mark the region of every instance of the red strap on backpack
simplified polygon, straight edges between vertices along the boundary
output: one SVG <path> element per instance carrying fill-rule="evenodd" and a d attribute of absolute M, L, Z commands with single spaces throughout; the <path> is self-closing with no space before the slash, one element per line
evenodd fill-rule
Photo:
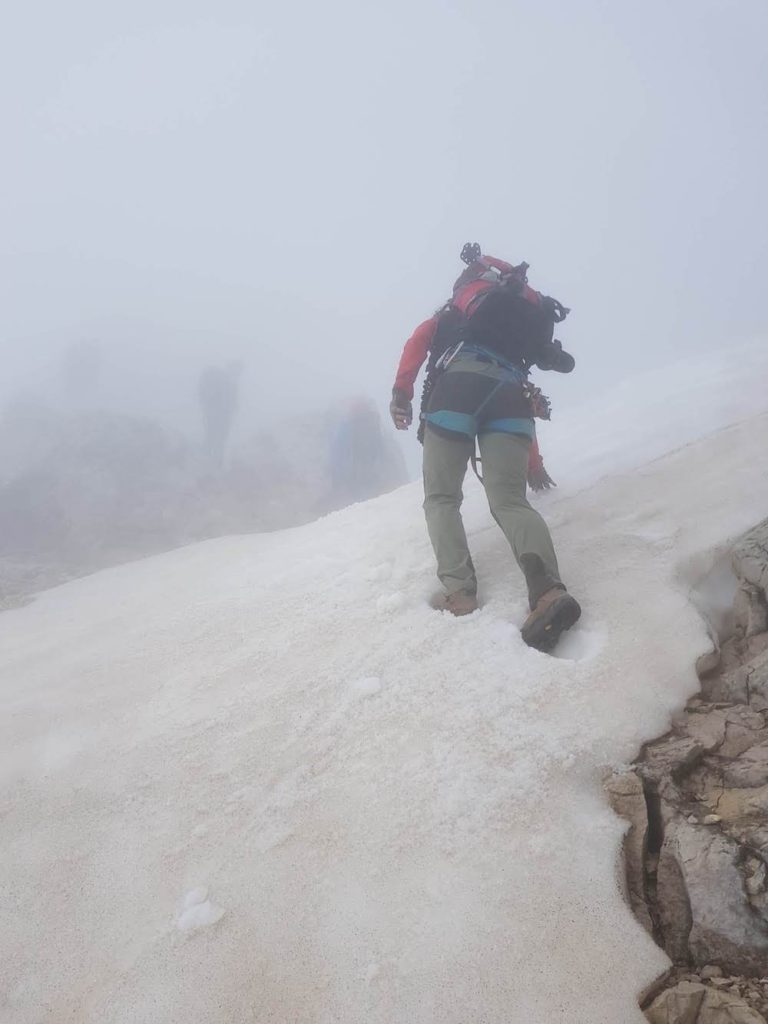
<path fill-rule="evenodd" d="M 452 304 L 468 317 L 475 311 L 482 300 L 492 289 L 500 285 L 514 288 L 523 297 L 535 305 L 540 305 L 542 295 L 527 286 L 527 274 L 528 264 L 522 263 L 516 266 L 492 256 L 479 256 L 473 259 L 454 284 L 453 289 Z"/>

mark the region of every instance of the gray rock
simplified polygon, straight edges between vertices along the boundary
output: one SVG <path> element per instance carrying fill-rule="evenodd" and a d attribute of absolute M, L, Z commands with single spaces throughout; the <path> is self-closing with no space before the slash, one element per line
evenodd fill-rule
<path fill-rule="evenodd" d="M 748 895 L 754 896 L 764 890 L 766 879 L 766 865 L 762 863 L 754 872 L 747 877 L 745 883 L 745 888 Z"/>
<path fill-rule="evenodd" d="M 717 751 L 720 756 L 725 758 L 734 759 L 755 745 L 768 741 L 768 733 L 763 716 L 759 713 L 744 705 L 736 705 L 728 710 L 725 714 L 725 737 Z"/>
<path fill-rule="evenodd" d="M 637 766 L 644 778 L 657 783 L 667 778 L 676 780 L 691 769 L 698 763 L 705 753 L 705 747 L 693 737 L 670 734 L 660 740 L 648 745 L 645 749 L 643 761 Z"/>
<path fill-rule="evenodd" d="M 768 607 L 766 607 L 764 593 L 754 585 L 742 583 L 737 592 L 734 604 L 734 626 L 741 636 L 748 638 L 768 630 Z"/>
<path fill-rule="evenodd" d="M 739 867 L 740 849 L 737 844 L 717 831 L 678 820 L 667 828 L 661 852 L 657 880 L 657 892 L 666 949 L 672 958 L 683 958 L 689 952 L 695 964 L 700 967 L 715 961 L 735 972 L 761 970 L 768 961 L 768 922 L 759 919 L 747 900 Z"/>
<path fill-rule="evenodd" d="M 646 1016 L 651 1024 L 766 1024 L 765 1018 L 738 996 L 729 992 L 718 991 L 702 984 L 683 981 L 658 996 L 646 1012 Z"/>
<path fill-rule="evenodd" d="M 767 632 L 748 638 L 743 645 L 744 649 L 745 661 L 751 661 L 768 650 L 768 630 Z"/>
<path fill-rule="evenodd" d="M 768 962 L 768 668 L 768 518 L 735 546 L 732 559 L 736 580 L 733 609 L 719 623 L 709 622 L 715 648 L 696 662 L 703 689 L 673 721 L 670 732 L 644 747 L 637 770 L 655 796 L 653 825 L 663 836 L 660 853 L 645 851 L 645 907 L 639 916 L 649 911 L 665 949 L 676 965 L 698 968 L 700 975 L 675 973 L 678 982 L 687 978 L 688 988 L 678 986 L 654 1000 L 653 1009 L 662 1024 L 719 1024 L 763 1021 L 754 1007 L 765 1008 L 768 993 L 744 976 L 767 972 Z M 668 978 L 647 994 L 648 1002 L 672 981 Z M 752 999 L 752 1009 L 737 997 L 742 993 Z M 639 877 L 636 863 L 632 862 L 633 879 Z M 722 968 L 738 976 L 724 978 Z"/>
<path fill-rule="evenodd" d="M 645 897 L 644 864 L 647 847 L 648 819 L 642 780 L 635 771 L 628 771 L 621 774 L 610 775 L 605 782 L 605 788 L 613 811 L 629 823 L 629 828 L 624 838 L 623 845 L 627 897 L 634 913 L 649 933 L 653 935 L 653 924 Z"/>
<path fill-rule="evenodd" d="M 706 814 L 701 817 L 702 824 L 722 823 L 722 830 L 732 838 L 757 850 L 762 849 L 768 836 L 764 835 L 764 822 L 768 813 L 768 786 L 749 787 L 741 788 L 723 786 L 722 780 L 713 771 L 703 779 L 699 778 L 698 799 L 707 806 L 717 808 L 717 814 Z"/>
<path fill-rule="evenodd" d="M 759 524 L 741 539 L 735 547 L 732 556 L 732 567 L 738 578 L 746 583 L 758 588 L 765 593 L 768 588 L 768 518 Z"/>
<path fill-rule="evenodd" d="M 721 661 L 721 652 L 717 646 L 713 650 L 700 655 L 695 664 L 697 675 L 702 678 L 714 672 L 720 667 Z M 695 702 L 691 700 L 691 705 Z"/>
<path fill-rule="evenodd" d="M 710 964 L 702 968 L 700 975 L 702 979 L 707 980 L 719 977 L 722 977 L 723 973 L 722 968 L 717 965 Z"/>
<path fill-rule="evenodd" d="M 699 1012 L 708 988 L 702 984 L 683 981 L 672 988 L 668 989 L 659 995 L 646 1012 L 646 1016 L 651 1024 L 698 1024 Z"/>
<path fill-rule="evenodd" d="M 709 709 L 686 714 L 679 721 L 679 727 L 685 731 L 686 735 L 702 746 L 706 753 L 716 751 L 725 740 L 728 709 Z"/>
<path fill-rule="evenodd" d="M 749 671 L 739 659 L 735 661 L 724 671 L 702 681 L 702 691 L 710 701 L 725 702 L 731 702 L 745 704 L 749 703 L 749 692 L 747 683 L 750 675 Z"/>
<path fill-rule="evenodd" d="M 747 695 L 747 702 L 756 710 L 768 710 L 768 648 L 751 659 L 744 667 L 744 685 Z"/>
<path fill-rule="evenodd" d="M 760 824 L 744 830 L 744 843 L 752 850 L 758 851 L 764 861 L 768 861 L 768 825 Z M 768 970 L 768 963 L 766 967 Z"/>
<path fill-rule="evenodd" d="M 753 711 L 768 711 L 768 647 L 761 649 L 766 634 L 761 634 L 748 646 L 758 649 L 753 653 L 749 651 L 743 652 L 739 661 L 734 661 L 727 670 L 720 674 L 716 674 L 702 681 L 702 690 L 709 701 L 748 704 Z"/>
<path fill-rule="evenodd" d="M 677 826 L 673 824 L 668 827 L 666 836 L 660 854 L 656 877 L 657 882 L 656 897 L 664 948 L 673 962 L 678 963 L 688 961 L 688 943 L 692 925 L 692 912 L 684 875 L 674 849 L 674 838 Z"/>
<path fill-rule="evenodd" d="M 696 1024 L 766 1024 L 765 1018 L 740 997 L 730 992 L 725 992 L 708 989 L 701 1006 Z"/>
<path fill-rule="evenodd" d="M 742 753 L 739 758 L 723 765 L 721 769 L 721 780 L 724 786 L 730 788 L 753 788 L 768 785 L 768 741 L 764 741 L 751 747 Z"/>

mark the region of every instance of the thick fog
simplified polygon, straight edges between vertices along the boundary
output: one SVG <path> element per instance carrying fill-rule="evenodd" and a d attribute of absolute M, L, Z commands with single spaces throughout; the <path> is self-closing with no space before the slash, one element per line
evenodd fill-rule
<path fill-rule="evenodd" d="M 766 313 L 760 297 L 768 269 L 765 210 L 768 7 L 760 0 L 634 4 L 543 2 L 286 4 L 137 2 L 120 7 L 77 2 L 16 5 L 3 31 L 2 336 L 5 390 L 43 386 L 59 352 L 75 340 L 96 339 L 105 349 L 104 395 L 126 407 L 187 413 L 196 373 L 208 360 L 240 357 L 247 363 L 247 408 L 255 421 L 350 392 L 386 396 L 404 337 L 449 293 L 463 241 L 477 239 L 491 254 L 532 263 L 531 282 L 575 309 L 564 335 L 580 358 L 579 373 L 567 387 L 589 394 L 588 378 L 612 379 L 680 348 L 720 345 L 764 329 Z"/>
<path fill-rule="evenodd" d="M 202 438 L 198 385 L 206 366 L 242 363 L 234 434 L 240 443 L 300 420 L 307 430 L 356 399 L 374 401 L 387 431 L 386 406 L 401 347 L 411 330 L 449 296 L 463 242 L 478 240 L 486 252 L 531 264 L 530 283 L 574 309 L 559 335 L 578 360 L 575 374 L 546 384 L 556 407 L 590 400 L 604 387 L 652 365 L 764 334 L 768 315 L 761 296 L 768 269 L 765 209 L 768 8 L 763 0 L 651 2 L 459 2 L 283 4 L 138 0 L 128 5 L 33 2 L 6 13 L 0 67 L 4 152 L 0 206 L 2 405 L 99 410 L 148 418 L 192 441 Z M 397 440 L 414 470 L 418 447 L 410 434 Z"/>

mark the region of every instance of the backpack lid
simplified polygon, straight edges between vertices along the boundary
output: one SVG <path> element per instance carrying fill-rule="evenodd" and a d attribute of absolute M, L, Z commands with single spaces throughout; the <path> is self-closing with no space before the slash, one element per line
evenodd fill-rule
<path fill-rule="evenodd" d="M 470 316 L 481 300 L 493 286 L 514 284 L 531 301 L 537 301 L 532 297 L 539 295 L 526 287 L 528 264 L 524 262 L 516 266 L 493 256 L 477 255 L 469 264 L 453 285 L 452 304 L 461 310 L 465 315 Z M 474 254 L 476 243 L 466 243 L 461 255 L 465 262 L 470 245 Z"/>

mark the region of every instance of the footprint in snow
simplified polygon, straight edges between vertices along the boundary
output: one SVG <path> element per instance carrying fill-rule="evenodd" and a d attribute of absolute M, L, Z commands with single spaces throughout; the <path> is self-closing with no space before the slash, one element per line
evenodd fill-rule
<path fill-rule="evenodd" d="M 594 658 L 602 649 L 604 642 L 604 636 L 602 632 L 575 628 L 562 635 L 555 649 L 551 652 L 551 656 L 561 660 L 570 661 L 584 661 Z"/>

